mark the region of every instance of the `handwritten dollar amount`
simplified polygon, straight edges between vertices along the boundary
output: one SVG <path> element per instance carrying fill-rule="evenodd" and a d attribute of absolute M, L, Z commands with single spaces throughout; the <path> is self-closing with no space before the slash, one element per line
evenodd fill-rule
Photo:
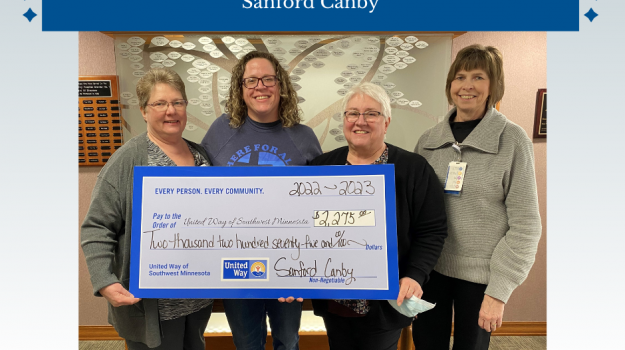
<path fill-rule="evenodd" d="M 371 195 L 375 194 L 375 188 L 370 181 L 366 180 L 364 181 L 341 181 L 338 185 L 334 184 L 330 186 L 320 185 L 317 181 L 307 182 L 294 182 L 294 188 L 289 191 L 289 196 L 318 195 L 323 195 L 323 191 L 330 195 L 336 195 L 336 194 L 345 196 L 352 195 Z"/>
<path fill-rule="evenodd" d="M 360 227 L 369 226 L 375 226 L 375 214 L 373 210 L 343 211 L 332 211 L 324 210 L 322 211 L 314 211 L 313 218 L 315 227 L 341 227 L 356 226 Z"/>

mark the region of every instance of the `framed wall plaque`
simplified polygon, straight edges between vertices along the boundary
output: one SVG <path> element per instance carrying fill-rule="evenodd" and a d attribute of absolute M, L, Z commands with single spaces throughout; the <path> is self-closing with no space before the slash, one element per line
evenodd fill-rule
<path fill-rule="evenodd" d="M 115 150 L 122 146 L 122 136 L 118 84 L 117 76 L 80 76 L 78 90 L 79 96 L 78 159 L 79 165 L 104 165 Z"/>
<path fill-rule="evenodd" d="M 534 138 L 546 138 L 547 134 L 547 93 L 546 89 L 539 89 L 537 93 L 536 106 L 534 126 Z"/>

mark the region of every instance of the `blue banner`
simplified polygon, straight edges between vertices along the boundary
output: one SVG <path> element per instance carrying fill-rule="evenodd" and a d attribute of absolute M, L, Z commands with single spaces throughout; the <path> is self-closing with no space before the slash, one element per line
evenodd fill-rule
<path fill-rule="evenodd" d="M 580 15 L 579 2 L 567 0 L 534 0 L 516 1 L 482 0 L 470 2 L 459 0 L 437 1 L 393 0 L 240 0 L 214 1 L 110 0 L 105 2 L 68 0 L 43 0 L 43 10 L 42 27 L 44 31 L 176 31 L 267 32 L 300 31 L 318 32 L 323 31 L 339 32 L 374 31 L 578 31 Z"/>

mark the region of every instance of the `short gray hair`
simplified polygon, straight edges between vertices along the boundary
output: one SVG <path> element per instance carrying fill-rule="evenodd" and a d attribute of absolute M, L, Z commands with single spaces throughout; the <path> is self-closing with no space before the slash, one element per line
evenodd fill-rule
<path fill-rule="evenodd" d="M 380 112 L 384 115 L 387 120 L 391 120 L 391 104 L 389 96 L 383 88 L 375 84 L 369 82 L 365 82 L 351 88 L 346 94 L 343 99 L 341 107 L 344 112 L 347 105 L 351 99 L 356 95 L 366 95 L 372 98 L 380 104 L 382 108 Z"/>

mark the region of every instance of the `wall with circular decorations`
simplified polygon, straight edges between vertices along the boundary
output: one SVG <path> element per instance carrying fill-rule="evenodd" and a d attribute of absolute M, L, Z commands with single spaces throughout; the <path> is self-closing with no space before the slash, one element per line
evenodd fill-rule
<path fill-rule="evenodd" d="M 450 64 L 453 34 L 349 35 L 294 35 L 160 34 L 114 34 L 116 65 L 119 81 L 124 141 L 145 131 L 146 125 L 141 115 L 135 90 L 136 82 L 152 67 L 167 67 L 176 71 L 184 80 L 189 101 L 187 126 L 183 137 L 199 143 L 213 121 L 223 113 L 229 87 L 232 68 L 244 54 L 256 50 L 273 53 L 288 72 L 299 97 L 299 105 L 303 112 L 303 123 L 313 129 L 325 152 L 347 144 L 343 134 L 341 99 L 351 87 L 362 82 L 370 82 L 382 86 L 390 96 L 392 104 L 392 121 L 387 134 L 387 142 L 412 151 L 421 134 L 436 123 L 449 109 L 444 91 L 446 75 Z"/>

